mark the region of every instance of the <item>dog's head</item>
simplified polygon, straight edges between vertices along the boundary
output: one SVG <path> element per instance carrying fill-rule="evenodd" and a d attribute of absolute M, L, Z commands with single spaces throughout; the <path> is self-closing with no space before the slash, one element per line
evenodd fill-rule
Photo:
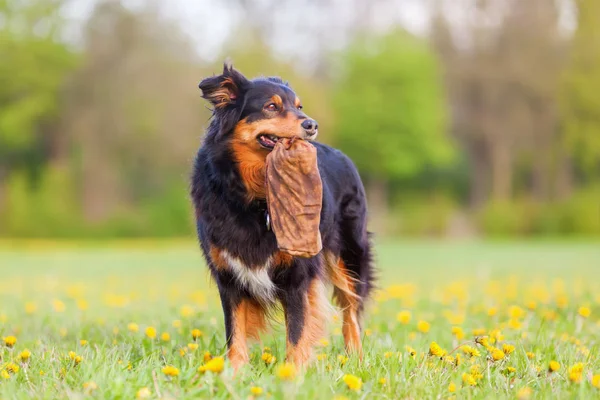
<path fill-rule="evenodd" d="M 213 133 L 212 142 L 227 144 L 239 165 L 241 174 L 251 198 L 264 197 L 264 166 L 266 157 L 280 138 L 298 137 L 309 140 L 316 138 L 318 131 L 317 122 L 306 115 L 302 110 L 301 101 L 288 84 L 279 78 L 271 77 L 249 80 L 230 65 L 225 64 L 222 74 L 204 79 L 199 84 L 203 97 L 213 105 Z"/>

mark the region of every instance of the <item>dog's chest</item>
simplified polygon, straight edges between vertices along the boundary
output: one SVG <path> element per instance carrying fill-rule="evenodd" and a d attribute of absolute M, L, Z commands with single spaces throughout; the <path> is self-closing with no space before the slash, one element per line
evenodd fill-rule
<path fill-rule="evenodd" d="M 221 255 L 226 263 L 230 271 L 235 277 L 239 285 L 248 291 L 258 300 L 270 302 L 274 300 L 276 288 L 269 275 L 273 262 L 272 257 L 269 257 L 263 265 L 253 266 L 246 265 L 241 259 L 233 256 L 225 250 L 221 250 Z"/>

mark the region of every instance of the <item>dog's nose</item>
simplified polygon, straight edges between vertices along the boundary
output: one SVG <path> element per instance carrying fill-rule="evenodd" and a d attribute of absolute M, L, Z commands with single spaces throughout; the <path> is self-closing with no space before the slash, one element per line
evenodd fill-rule
<path fill-rule="evenodd" d="M 312 135 L 317 131 L 318 127 L 318 125 L 316 121 L 312 119 L 305 119 L 301 124 L 302 128 L 305 130 L 307 134 Z"/>

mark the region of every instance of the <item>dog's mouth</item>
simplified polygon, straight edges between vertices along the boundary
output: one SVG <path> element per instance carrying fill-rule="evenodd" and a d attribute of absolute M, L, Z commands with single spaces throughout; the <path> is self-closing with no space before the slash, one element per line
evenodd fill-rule
<path fill-rule="evenodd" d="M 267 134 L 261 134 L 257 136 L 257 140 L 260 145 L 264 148 L 269 149 L 273 149 L 280 138 L 278 136 Z"/>

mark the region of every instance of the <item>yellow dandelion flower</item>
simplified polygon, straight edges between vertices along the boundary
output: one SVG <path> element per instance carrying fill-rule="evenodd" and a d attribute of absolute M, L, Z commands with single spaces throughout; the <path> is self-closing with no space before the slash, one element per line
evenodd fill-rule
<path fill-rule="evenodd" d="M 534 301 L 529 301 L 526 305 L 527 308 L 531 311 L 535 311 L 537 307 L 537 303 Z"/>
<path fill-rule="evenodd" d="M 89 307 L 88 302 L 84 299 L 77 299 L 76 302 L 76 306 L 79 310 L 84 311 L 86 311 Z"/>
<path fill-rule="evenodd" d="M 150 398 L 152 394 L 149 388 L 147 387 L 143 387 L 139 389 L 136 394 L 136 398 L 141 399 L 145 399 Z"/>
<path fill-rule="evenodd" d="M 406 325 L 410 323 L 412 316 L 411 312 L 407 310 L 402 310 L 404 311 L 400 311 L 397 315 L 397 319 L 401 324 Z"/>
<path fill-rule="evenodd" d="M 560 370 L 561 366 L 557 361 L 553 360 L 551 362 L 550 360 L 549 366 L 548 368 L 549 372 L 555 372 L 559 370 Z"/>
<path fill-rule="evenodd" d="M 498 311 L 499 310 L 495 307 L 489 307 L 487 311 L 488 316 L 490 316 L 491 317 L 496 315 Z"/>
<path fill-rule="evenodd" d="M 379 384 L 382 385 L 386 385 L 387 383 L 387 382 L 386 378 L 380 378 L 378 381 Z"/>
<path fill-rule="evenodd" d="M 88 382 L 83 383 L 83 389 L 89 392 L 90 392 L 97 389 L 98 387 L 96 383 L 92 381 Z"/>
<path fill-rule="evenodd" d="M 526 400 L 530 398 L 532 393 L 532 389 L 528 387 L 520 388 L 516 395 L 518 400 Z"/>
<path fill-rule="evenodd" d="M 417 337 L 417 333 L 413 331 L 409 333 L 408 337 L 409 341 L 414 341 Z"/>
<path fill-rule="evenodd" d="M 193 307 L 190 305 L 183 305 L 180 309 L 180 315 L 184 318 L 188 318 L 194 315 L 195 313 L 194 307 Z"/>
<path fill-rule="evenodd" d="M 151 326 L 150 326 L 145 329 L 145 334 L 148 338 L 152 339 L 156 338 L 157 332 L 155 328 Z"/>
<path fill-rule="evenodd" d="M 436 342 L 432 342 L 430 345 L 429 351 L 429 355 L 431 355 L 437 357 L 443 357 L 446 353 L 446 351 L 439 346 Z"/>
<path fill-rule="evenodd" d="M 251 394 L 256 395 L 254 396 L 259 396 L 263 393 L 263 389 L 260 387 L 256 386 L 252 386 L 250 389 Z"/>
<path fill-rule="evenodd" d="M 600 374 L 597 374 L 593 376 L 591 382 L 593 386 L 599 389 L 600 389 Z"/>
<path fill-rule="evenodd" d="M 192 329 L 191 334 L 192 335 L 192 339 L 195 341 L 201 337 L 203 336 L 203 332 L 199 329 Z"/>
<path fill-rule="evenodd" d="M 490 331 L 489 336 L 490 338 L 494 338 L 496 342 L 497 341 L 500 342 L 500 341 L 504 341 L 504 336 L 501 331 L 502 330 L 496 329 Z"/>
<path fill-rule="evenodd" d="M 508 325 L 511 329 L 516 330 L 517 330 L 521 329 L 522 325 L 522 323 L 518 320 L 519 319 L 511 318 L 508 323 Z"/>
<path fill-rule="evenodd" d="M 190 351 L 194 351 L 198 349 L 199 345 L 196 343 L 189 343 L 188 342 L 187 347 Z"/>
<path fill-rule="evenodd" d="M 169 365 L 168 365 L 162 368 L 162 370 L 163 374 L 170 377 L 175 377 L 179 375 L 179 369 L 173 366 Z"/>
<path fill-rule="evenodd" d="M 29 349 L 24 349 L 23 351 L 19 353 L 18 358 L 20 360 L 24 362 L 28 361 L 31 356 L 31 353 Z"/>
<path fill-rule="evenodd" d="M 502 345 L 502 351 L 507 355 L 508 355 L 514 352 L 516 346 L 506 343 Z"/>
<path fill-rule="evenodd" d="M 322 361 L 326 359 L 327 358 L 327 354 L 325 353 L 319 353 L 321 354 L 317 354 L 317 359 L 318 361 Z"/>
<path fill-rule="evenodd" d="M 490 347 L 489 340 L 490 339 L 486 336 L 479 336 L 481 337 L 476 337 L 475 340 L 476 343 L 481 345 L 486 348 Z"/>
<path fill-rule="evenodd" d="M 186 347 L 184 347 L 179 349 L 180 356 L 183 357 L 187 354 L 188 348 Z"/>
<path fill-rule="evenodd" d="M 137 332 L 139 331 L 139 327 L 136 323 L 130 322 L 127 327 L 130 332 Z"/>
<path fill-rule="evenodd" d="M 211 353 L 209 352 L 211 351 L 205 351 L 203 354 L 203 358 L 204 362 L 205 362 L 209 361 L 212 357 Z"/>
<path fill-rule="evenodd" d="M 56 299 L 54 300 L 53 301 L 53 308 L 55 312 L 60 313 L 64 312 L 66 308 L 65 304 L 63 301 Z"/>
<path fill-rule="evenodd" d="M 170 334 L 167 332 L 163 332 L 160 337 L 162 341 L 166 342 L 170 341 L 171 337 L 170 339 Z"/>
<path fill-rule="evenodd" d="M 341 328 L 337 327 L 335 329 L 334 327 L 333 334 L 335 336 L 340 336 L 342 333 Z"/>
<path fill-rule="evenodd" d="M 172 323 L 172 327 L 178 329 L 179 327 L 180 329 L 182 325 L 182 321 L 180 320 L 174 320 Z"/>
<path fill-rule="evenodd" d="M 278 379 L 290 381 L 295 379 L 296 375 L 296 368 L 293 363 L 286 362 L 278 368 L 277 372 L 277 376 L 280 378 Z"/>
<path fill-rule="evenodd" d="M 391 358 L 394 354 L 393 352 L 385 352 L 384 354 L 384 358 L 389 359 L 387 358 Z"/>
<path fill-rule="evenodd" d="M 36 312 L 37 310 L 37 304 L 34 302 L 33 302 L 30 301 L 25 303 L 25 312 L 28 314 L 32 314 Z"/>
<path fill-rule="evenodd" d="M 475 364 L 470 367 L 469 371 L 472 377 L 477 381 L 482 379 L 483 378 L 483 374 L 481 372 L 481 366 L 477 364 Z"/>
<path fill-rule="evenodd" d="M 509 366 L 503 372 L 503 374 L 508 376 L 513 374 L 516 373 L 516 368 Z"/>
<path fill-rule="evenodd" d="M 505 357 L 505 353 L 501 350 L 497 348 L 492 348 L 491 353 L 490 353 L 492 358 L 494 361 L 498 361 L 504 359 Z"/>
<path fill-rule="evenodd" d="M 482 336 L 486 335 L 487 331 L 485 328 L 477 328 L 472 330 L 472 334 L 475 336 Z"/>
<path fill-rule="evenodd" d="M 463 362 L 463 358 L 461 354 L 459 352 L 455 357 L 455 365 L 458 366 L 462 364 Z"/>
<path fill-rule="evenodd" d="M 119 328 L 117 327 L 113 327 L 113 331 L 112 329 L 113 335 L 118 335 L 119 333 Z"/>
<path fill-rule="evenodd" d="M 455 358 L 452 356 L 448 355 L 443 357 L 443 361 L 448 364 L 454 365 L 455 363 Z"/>
<path fill-rule="evenodd" d="M 372 335 L 372 329 L 368 328 L 365 331 L 365 336 L 369 337 L 370 336 Z"/>
<path fill-rule="evenodd" d="M 82 346 L 86 346 L 88 343 L 88 341 L 83 339 L 80 340 L 80 345 Z"/>
<path fill-rule="evenodd" d="M 16 344 L 17 340 L 18 339 L 14 336 L 6 336 L 8 337 L 4 337 L 3 340 L 6 346 L 10 348 L 11 348 Z"/>
<path fill-rule="evenodd" d="M 463 352 L 471 357 L 480 357 L 481 355 L 479 351 L 475 348 L 467 345 L 465 345 L 461 347 L 461 349 Z"/>
<path fill-rule="evenodd" d="M 324 347 L 327 347 L 329 345 L 329 341 L 327 339 L 323 338 L 319 340 L 319 344 Z"/>
<path fill-rule="evenodd" d="M 7 372 L 14 374 L 18 373 L 18 372 L 20 368 L 17 364 L 11 362 L 6 365 L 5 368 Z"/>
<path fill-rule="evenodd" d="M 579 307 L 578 312 L 579 316 L 583 317 L 584 318 L 588 318 L 591 314 L 591 310 L 589 307 L 581 306 L 583 307 Z"/>
<path fill-rule="evenodd" d="M 448 391 L 452 393 L 454 393 L 456 390 L 456 384 L 454 382 L 450 382 L 450 384 L 448 386 Z"/>
<path fill-rule="evenodd" d="M 0 377 L 2 377 L 4 379 L 10 379 L 10 375 L 6 370 L 2 370 L 1 372 L 0 370 Z"/>
<path fill-rule="evenodd" d="M 261 358 L 265 363 L 266 364 L 272 364 L 276 362 L 276 357 L 271 354 L 272 353 L 264 352 L 261 357 Z"/>
<path fill-rule="evenodd" d="M 526 355 L 528 359 L 534 359 L 535 357 L 535 353 L 531 352 L 526 352 Z"/>
<path fill-rule="evenodd" d="M 198 368 L 199 372 L 204 372 L 209 371 L 215 373 L 219 373 L 223 371 L 224 367 L 224 358 L 222 357 L 214 357 L 204 364 L 204 365 Z"/>
<path fill-rule="evenodd" d="M 338 357 L 337 358 L 341 365 L 343 366 L 349 359 L 347 356 L 342 355 L 338 355 Z"/>
<path fill-rule="evenodd" d="M 417 352 L 416 351 L 415 349 L 409 346 L 407 346 L 405 347 L 406 351 L 410 354 L 410 356 L 414 358 L 415 357 Z"/>
<path fill-rule="evenodd" d="M 462 328 L 458 326 L 453 326 L 451 329 L 451 333 L 459 340 L 463 339 L 465 336 L 465 334 Z"/>
<path fill-rule="evenodd" d="M 509 308 L 508 313 L 510 317 L 511 318 L 516 319 L 524 317 L 526 313 L 521 307 L 514 305 Z"/>
<path fill-rule="evenodd" d="M 68 352 L 69 359 L 73 361 L 75 365 L 77 365 L 83 361 L 83 358 L 79 355 L 78 355 L 73 351 L 69 351 L 69 354 Z"/>
<path fill-rule="evenodd" d="M 343 376 L 343 380 L 346 385 L 347 385 L 349 389 L 356 391 L 360 390 L 362 386 L 362 382 L 361 378 L 358 377 L 350 374 L 347 374 Z"/>
<path fill-rule="evenodd" d="M 557 319 L 558 318 L 558 314 L 553 310 L 547 310 L 543 315 L 543 319 L 550 321 L 553 321 Z"/>
<path fill-rule="evenodd" d="M 427 321 L 420 320 L 417 324 L 417 328 L 421 333 L 425 333 L 429 332 L 430 328 L 430 323 L 426 322 Z"/>
<path fill-rule="evenodd" d="M 584 367 L 583 363 L 577 363 L 570 367 L 568 372 L 569 374 L 569 380 L 573 382 L 574 383 L 580 383 L 583 377 L 583 371 Z"/>
<path fill-rule="evenodd" d="M 477 384 L 477 382 L 473 375 L 468 373 L 463 373 L 462 377 L 463 383 L 469 386 L 476 386 Z"/>

